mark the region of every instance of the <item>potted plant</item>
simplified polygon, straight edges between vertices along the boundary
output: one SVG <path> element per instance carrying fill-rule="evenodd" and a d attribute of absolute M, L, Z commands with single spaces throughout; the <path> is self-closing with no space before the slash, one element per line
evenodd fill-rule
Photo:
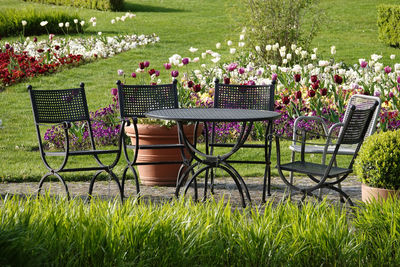
<path fill-rule="evenodd" d="M 169 121 L 146 118 L 139 118 L 137 124 L 139 135 L 139 145 L 174 144 L 178 143 L 178 131 L 175 121 Z M 156 185 L 163 186 L 176 185 L 176 178 L 181 164 L 155 165 L 147 164 L 137 166 L 141 183 L 148 185 Z M 191 107 L 198 107 L 205 104 L 201 99 L 205 99 L 210 100 L 210 97 L 205 96 L 201 97 L 200 95 L 205 88 L 193 80 L 189 80 L 186 74 L 179 84 L 177 84 L 178 96 L 180 107 L 186 108 Z M 153 149 L 139 150 L 138 155 L 137 162 L 144 162 L 177 161 L 181 161 L 181 152 L 179 148 L 173 148 L 169 149 Z M 134 80 L 132 83 L 139 84 L 149 84 L 154 85 L 162 83 L 159 77 L 160 71 L 150 68 L 150 63 L 146 61 L 139 63 L 139 68 L 130 75 Z M 135 129 L 132 125 L 124 128 L 126 133 L 131 139 L 131 143 L 135 145 L 136 141 Z M 193 138 L 194 134 L 194 124 L 184 126 L 185 133 L 189 140 Z M 164 68 L 169 72 L 172 79 L 176 79 L 180 75 L 177 70 L 170 71 L 172 63 L 165 63 Z M 185 58 L 181 60 L 184 65 L 189 64 L 189 59 Z M 198 127 L 197 136 L 201 134 L 202 128 Z M 118 74 L 124 76 L 124 72 L 118 69 Z M 132 82 L 128 81 L 127 85 Z"/>
<path fill-rule="evenodd" d="M 396 197 L 400 195 L 400 130 L 395 131 L 381 132 L 368 137 L 364 142 L 355 163 L 355 168 L 357 175 L 362 182 L 362 201 L 367 202 L 373 199 L 385 199 L 389 196 Z"/>

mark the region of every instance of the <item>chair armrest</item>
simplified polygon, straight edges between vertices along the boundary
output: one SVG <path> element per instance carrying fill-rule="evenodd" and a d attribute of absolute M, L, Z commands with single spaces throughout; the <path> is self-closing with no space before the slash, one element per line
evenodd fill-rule
<path fill-rule="evenodd" d="M 306 121 L 313 120 L 320 123 L 322 126 L 324 131 L 324 135 L 328 135 L 328 129 L 326 124 L 322 118 L 317 116 L 301 116 L 297 118 L 296 117 L 293 128 L 293 140 L 296 140 L 297 135 L 296 133 L 299 127 L 298 128 L 298 124 L 302 121 Z"/>

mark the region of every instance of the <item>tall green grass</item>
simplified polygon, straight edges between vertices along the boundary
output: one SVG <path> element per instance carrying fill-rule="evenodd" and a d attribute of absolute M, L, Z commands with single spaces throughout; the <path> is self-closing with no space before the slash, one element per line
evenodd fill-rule
<path fill-rule="evenodd" d="M 112 202 L 96 200 L 89 205 L 77 199 L 69 202 L 48 197 L 24 200 L 13 198 L 4 200 L 0 213 L 0 265 L 16 265 L 119 266 L 124 265 L 147 266 L 284 266 L 341 266 L 378 265 L 397 266 L 400 255 L 399 246 L 400 202 L 392 200 L 381 205 L 374 204 L 352 211 L 332 206 L 324 202 L 318 204 L 306 203 L 302 206 L 289 202 L 281 203 L 273 207 L 272 202 L 267 203 L 263 210 L 251 209 L 233 210 L 229 204 L 225 206 L 221 200 L 218 204 L 211 201 L 201 204 L 196 204 L 189 201 L 175 201 L 161 205 L 139 203 L 132 199 L 121 205 L 118 201 Z"/>

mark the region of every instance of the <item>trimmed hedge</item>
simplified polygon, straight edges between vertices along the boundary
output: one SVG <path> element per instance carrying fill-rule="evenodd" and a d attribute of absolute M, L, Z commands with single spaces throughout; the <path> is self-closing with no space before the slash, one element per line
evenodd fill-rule
<path fill-rule="evenodd" d="M 13 9 L 5 9 L 0 11 L 0 36 L 2 37 L 22 35 L 24 29 L 24 36 L 30 36 L 50 33 L 57 34 L 64 34 L 64 33 L 58 24 L 61 22 L 69 22 L 70 26 L 68 29 L 68 33 L 76 33 L 77 31 L 82 32 L 82 25 L 73 23 L 76 18 L 80 23 L 81 19 L 77 14 L 69 14 L 65 12 L 51 10 L 46 11 L 35 9 L 25 9 L 21 10 Z M 49 21 L 45 28 L 39 24 L 43 21 Z M 23 30 L 22 21 L 23 20 L 27 21 L 27 24 Z M 88 25 L 83 26 L 87 27 Z M 66 31 L 64 27 L 64 31 Z"/>
<path fill-rule="evenodd" d="M 378 8 L 378 21 L 379 35 L 379 39 L 385 43 L 391 46 L 398 47 L 400 46 L 400 23 L 399 25 L 400 17 L 400 5 L 379 5 Z"/>
<path fill-rule="evenodd" d="M 124 5 L 124 0 L 23 0 L 27 2 L 32 2 L 44 4 L 50 4 L 66 6 L 70 6 L 83 8 L 96 9 L 106 11 L 113 11 L 122 10 Z"/>

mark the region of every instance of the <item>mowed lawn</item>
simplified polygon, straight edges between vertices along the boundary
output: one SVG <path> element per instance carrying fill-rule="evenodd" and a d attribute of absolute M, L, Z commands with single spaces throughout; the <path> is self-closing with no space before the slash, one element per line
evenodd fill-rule
<path fill-rule="evenodd" d="M 103 59 L 71 69 L 66 69 L 56 74 L 40 77 L 9 87 L 5 91 L 0 93 L 0 118 L 3 122 L 3 129 L 0 129 L 0 180 L 5 181 L 37 180 L 46 172 L 37 149 L 37 142 L 32 113 L 26 86 L 31 83 L 35 89 L 68 88 L 78 86 L 81 81 L 85 83 L 90 111 L 111 104 L 110 88 L 115 87 L 115 82 L 118 78 L 117 70 L 122 69 L 129 73 L 136 70 L 139 61 L 150 60 L 152 68 L 161 69 L 163 64 L 174 54 L 192 57 L 198 56 L 207 49 L 216 49 L 215 44 L 220 41 L 223 45 L 219 53 L 230 58 L 225 45 L 227 40 L 238 41 L 238 29 L 227 12 L 232 5 L 243 8 L 237 1 L 222 0 L 218 1 L 210 0 L 195 1 L 189 0 L 176 0 L 172 1 L 160 0 L 153 1 L 147 0 L 127 0 L 125 12 L 104 12 L 92 10 L 33 4 L 15 0 L 8 1 L 0 0 L 0 8 L 20 8 L 31 6 L 40 8 L 61 9 L 76 12 L 88 22 L 91 17 L 97 17 L 97 26 L 88 28 L 85 35 L 97 34 L 100 30 L 105 36 L 120 33 L 156 34 L 161 38 L 159 43 L 125 52 L 108 59 Z M 321 54 L 329 58 L 330 45 L 335 45 L 337 49 L 336 59 L 351 65 L 358 62 L 358 58 L 367 58 L 374 53 L 384 55 L 383 62 L 390 64 L 389 54 L 394 54 L 400 58 L 399 50 L 386 46 L 378 41 L 376 6 L 381 3 L 394 3 L 398 1 L 343 1 L 325 0 L 321 3 L 326 10 L 326 23 L 313 43 Z M 238 171 L 245 176 L 261 176 L 263 168 L 241 166 Z M 123 15 L 127 10 L 137 14 L 136 19 L 112 25 L 111 19 Z M 67 175 L 67 179 L 87 179 L 87 174 L 81 176 L 73 174 Z M 122 159 L 116 169 L 117 174 L 121 174 L 124 163 Z M 199 48 L 198 52 L 193 54 L 188 51 L 190 47 Z M 2 41 L 15 40 L 19 37 L 2 38 Z M 244 157 L 253 157 L 255 153 L 244 153 Z M 95 162 L 85 158 L 84 163 Z M 127 82 L 135 82 L 128 79 Z M 285 155 L 289 156 L 288 150 Z"/>

